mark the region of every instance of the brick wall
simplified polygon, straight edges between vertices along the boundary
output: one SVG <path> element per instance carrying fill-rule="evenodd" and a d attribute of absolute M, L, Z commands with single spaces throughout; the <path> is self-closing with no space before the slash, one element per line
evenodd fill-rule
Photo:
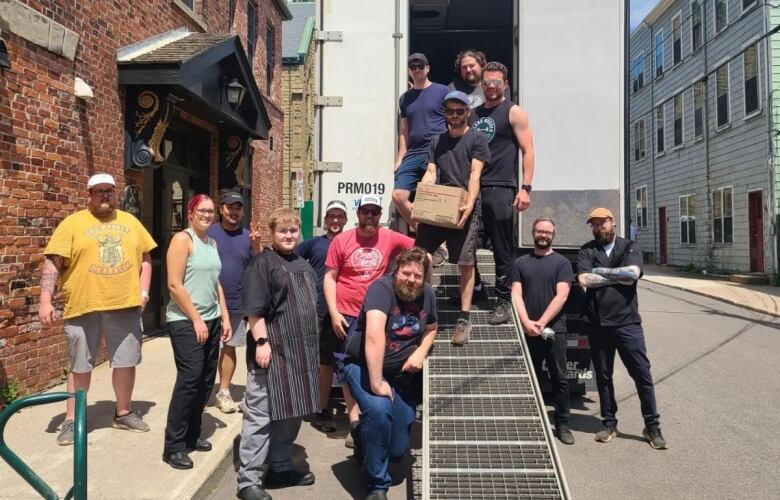
<path fill-rule="evenodd" d="M 2 36 L 8 48 L 13 69 L 0 73 L 0 387 L 9 378 L 18 378 L 27 390 L 36 391 L 46 387 L 61 377 L 67 360 L 61 323 L 50 330 L 42 330 L 37 314 L 43 247 L 61 219 L 86 205 L 85 183 L 88 176 L 97 171 L 113 173 L 121 189 L 125 183 L 124 169 L 123 97 L 117 81 L 116 49 L 182 26 L 199 33 L 204 22 L 212 32 L 226 32 L 229 24 L 228 1 L 218 0 L 197 0 L 195 14 L 201 18 L 199 23 L 170 0 L 138 0 L 134 2 L 23 0 L 24 4 L 80 35 L 75 61 L 59 56 L 3 29 Z M 267 103 L 273 121 L 274 151 L 270 151 L 266 141 L 255 141 L 253 188 L 254 220 L 260 220 L 281 203 L 281 190 L 276 187 L 281 179 L 283 113 L 281 109 L 281 18 L 270 0 L 258 1 L 259 28 L 254 61 L 255 76 L 262 93 L 265 89 L 265 27 L 269 22 L 275 26 L 277 71 Z M 236 1 L 233 28 L 246 44 L 246 2 Z M 94 99 L 85 102 L 74 97 L 74 77 L 81 77 L 93 88 Z M 212 137 L 212 169 L 216 168 L 216 135 Z"/>

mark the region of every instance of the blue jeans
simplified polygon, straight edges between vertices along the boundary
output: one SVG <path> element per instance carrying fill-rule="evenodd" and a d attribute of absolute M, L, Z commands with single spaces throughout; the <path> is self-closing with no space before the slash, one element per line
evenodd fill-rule
<path fill-rule="evenodd" d="M 388 381 L 393 389 L 394 397 L 392 401 L 386 397 L 375 396 L 371 391 L 368 370 L 363 366 L 348 361 L 343 371 L 346 382 L 361 411 L 361 418 L 355 446 L 363 452 L 363 468 L 367 492 L 378 490 L 388 490 L 391 484 L 391 478 L 388 472 L 389 461 L 399 461 L 409 452 L 411 427 L 415 420 L 415 407 L 412 390 L 408 387 L 400 385 L 394 386 L 392 381 Z"/>

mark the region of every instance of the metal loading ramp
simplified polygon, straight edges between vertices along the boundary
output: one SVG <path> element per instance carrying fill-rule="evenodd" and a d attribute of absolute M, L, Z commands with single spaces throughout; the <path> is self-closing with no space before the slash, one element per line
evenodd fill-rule
<path fill-rule="evenodd" d="M 424 500 L 451 499 L 569 499 L 570 496 L 552 432 L 544 412 L 545 408 L 516 314 L 510 324 L 489 326 L 487 319 L 492 303 L 472 306 L 471 321 L 474 328 L 469 343 L 461 347 L 452 346 L 450 340 L 459 307 L 448 302 L 449 297 L 459 296 L 457 267 L 450 263 L 435 270 L 433 280 L 437 297 L 439 336 L 427 361 L 424 373 L 424 391 L 422 496 Z M 478 267 L 484 281 L 494 283 L 493 257 L 488 251 L 478 251 Z"/>

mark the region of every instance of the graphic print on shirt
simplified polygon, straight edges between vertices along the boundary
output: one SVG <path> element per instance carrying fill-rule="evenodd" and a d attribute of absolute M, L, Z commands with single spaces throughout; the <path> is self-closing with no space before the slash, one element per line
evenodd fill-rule
<path fill-rule="evenodd" d="M 481 117 L 473 124 L 473 128 L 483 133 L 489 142 L 491 142 L 495 136 L 496 128 L 495 122 L 492 117 Z"/>
<path fill-rule="evenodd" d="M 89 272 L 104 275 L 113 275 L 125 272 L 131 268 L 132 264 L 129 260 L 125 260 L 122 244 L 123 237 L 130 232 L 130 228 L 117 224 L 102 224 L 91 227 L 84 232 L 85 236 L 97 240 L 99 247 L 98 255 L 99 263 L 90 265 Z"/>
<path fill-rule="evenodd" d="M 360 276 L 362 280 L 367 281 L 371 280 L 376 272 L 380 268 L 382 261 L 382 254 L 378 249 L 370 247 L 362 247 L 355 250 L 350 256 L 350 262 L 356 273 Z"/>
<path fill-rule="evenodd" d="M 390 312 L 390 317 L 391 321 L 390 328 L 391 334 L 387 336 L 386 347 L 394 352 L 398 352 L 402 346 L 394 340 L 406 340 L 421 335 L 422 330 L 422 326 L 425 322 L 426 315 L 424 309 L 421 304 L 411 303 L 412 304 L 404 304 L 402 311 L 397 305 L 392 308 Z"/>

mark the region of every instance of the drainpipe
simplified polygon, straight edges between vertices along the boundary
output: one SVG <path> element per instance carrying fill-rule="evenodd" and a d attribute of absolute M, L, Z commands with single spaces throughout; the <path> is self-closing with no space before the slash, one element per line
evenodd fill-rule
<path fill-rule="evenodd" d="M 703 59 L 704 73 L 704 104 L 702 109 L 703 121 L 704 145 L 705 175 L 705 206 L 707 207 L 704 227 L 707 229 L 705 240 L 708 242 L 707 247 L 707 264 L 711 265 L 714 259 L 714 235 L 712 225 L 712 218 L 713 212 L 711 191 L 710 164 L 710 139 L 709 92 L 708 40 L 706 38 L 706 29 L 704 29 Z M 706 19 L 706 8 L 707 2 L 703 2 L 703 19 Z"/>
<path fill-rule="evenodd" d="M 768 181 L 767 188 L 767 203 L 771 210 L 771 216 L 769 224 L 770 233 L 772 237 L 772 273 L 776 274 L 780 269 L 778 261 L 777 206 L 775 182 L 776 176 L 774 165 L 774 142 L 775 134 L 772 114 L 774 109 L 772 95 L 774 90 L 772 86 L 771 44 L 771 35 L 769 35 L 771 16 L 773 7 L 768 4 L 763 5 L 764 13 L 764 32 L 762 36 L 764 40 L 764 61 L 765 93 L 766 97 L 765 106 L 765 116 L 767 135 L 765 147 Z"/>
<path fill-rule="evenodd" d="M 630 140 L 632 127 L 630 109 L 630 69 L 631 64 L 630 59 L 630 4 L 629 0 L 624 0 L 624 87 L 623 85 L 624 96 L 623 104 L 624 110 L 624 181 L 624 201 L 623 199 L 624 211 L 623 221 L 624 229 L 624 236 L 630 239 L 630 222 L 633 218 L 631 210 L 631 165 L 632 149 Z"/>
<path fill-rule="evenodd" d="M 655 60 L 655 34 L 652 25 L 647 25 L 650 31 L 652 70 L 650 82 L 650 113 L 651 119 L 649 120 L 651 129 L 651 151 L 650 155 L 651 169 L 652 201 L 653 210 L 651 213 L 648 206 L 648 217 L 657 222 L 652 224 L 653 230 L 653 250 L 657 263 L 660 256 L 660 247 L 658 239 L 658 225 L 657 214 L 655 162 L 656 164 L 656 145 L 657 135 L 655 123 L 656 116 L 654 95 L 656 75 Z M 666 131 L 664 128 L 664 136 Z M 657 254 L 656 249 L 659 249 Z"/>

